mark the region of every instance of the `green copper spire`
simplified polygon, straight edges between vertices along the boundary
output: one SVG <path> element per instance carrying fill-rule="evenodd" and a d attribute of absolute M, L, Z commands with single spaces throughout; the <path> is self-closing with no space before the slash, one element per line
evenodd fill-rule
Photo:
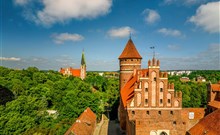
<path fill-rule="evenodd" d="M 84 49 L 83 49 L 81 61 L 81 65 L 86 65 L 86 63 L 84 53 Z"/>

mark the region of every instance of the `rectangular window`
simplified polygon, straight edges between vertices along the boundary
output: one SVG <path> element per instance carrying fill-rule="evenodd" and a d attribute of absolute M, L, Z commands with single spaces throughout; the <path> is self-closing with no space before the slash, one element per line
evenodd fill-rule
<path fill-rule="evenodd" d="M 163 92 L 163 88 L 160 88 L 160 92 Z"/>
<path fill-rule="evenodd" d="M 173 111 L 170 111 L 170 114 L 173 115 Z"/>
<path fill-rule="evenodd" d="M 163 99 L 160 99 L 160 104 L 164 103 L 163 102 Z"/>
<path fill-rule="evenodd" d="M 161 111 L 158 111 L 158 114 L 161 115 Z"/>
<path fill-rule="evenodd" d="M 148 110 L 146 113 L 148 116 L 150 114 Z"/>
<path fill-rule="evenodd" d="M 154 81 L 156 81 L 156 77 L 154 77 Z"/>
<path fill-rule="evenodd" d="M 168 101 L 169 105 L 171 102 L 171 100 L 169 98 Z"/>
<path fill-rule="evenodd" d="M 148 104 L 148 99 L 145 99 L 145 104 Z"/>

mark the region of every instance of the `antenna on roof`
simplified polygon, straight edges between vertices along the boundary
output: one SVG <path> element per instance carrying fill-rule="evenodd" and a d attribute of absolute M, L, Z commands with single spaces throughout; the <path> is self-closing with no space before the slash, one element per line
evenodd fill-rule
<path fill-rule="evenodd" d="M 155 46 L 152 46 L 149 48 L 153 50 L 153 58 L 155 58 Z"/>
<path fill-rule="evenodd" d="M 129 32 L 129 39 L 131 39 L 131 34 L 132 34 L 130 29 Z"/>

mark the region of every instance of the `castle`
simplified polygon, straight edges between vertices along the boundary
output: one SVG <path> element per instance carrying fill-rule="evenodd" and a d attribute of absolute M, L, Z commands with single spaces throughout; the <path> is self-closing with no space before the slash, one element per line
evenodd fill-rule
<path fill-rule="evenodd" d="M 85 79 L 86 75 L 86 65 L 84 52 L 83 50 L 81 60 L 81 64 L 80 69 L 75 69 L 71 67 L 65 68 L 61 68 L 60 71 L 61 74 L 69 76 L 73 76 L 81 78 L 82 80 Z"/>
<path fill-rule="evenodd" d="M 154 57 L 148 61 L 148 68 L 144 69 L 141 68 L 141 64 L 142 58 L 131 39 L 129 39 L 123 51 L 119 57 L 120 73 L 120 103 L 118 112 L 119 116 L 120 125 L 121 129 L 125 131 L 127 135 L 185 135 L 186 133 L 196 135 L 190 132 L 192 127 L 195 128 L 197 127 L 202 128 L 198 124 L 199 121 L 204 119 L 205 113 L 205 108 L 182 108 L 182 95 L 181 91 L 174 91 L 174 83 L 168 83 L 168 72 L 160 72 L 160 61 Z M 211 109 L 208 110 L 213 112 L 212 106 L 213 102 L 217 102 L 210 98 L 209 105 Z M 206 133 L 209 131 L 204 129 L 204 131 L 200 129 L 202 133 Z M 212 113 L 207 116 L 211 117 Z M 216 96 L 216 93 L 212 94 Z"/>

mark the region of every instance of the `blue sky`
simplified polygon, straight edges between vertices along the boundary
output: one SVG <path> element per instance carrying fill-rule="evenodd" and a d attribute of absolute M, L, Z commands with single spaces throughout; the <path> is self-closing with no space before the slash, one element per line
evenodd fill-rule
<path fill-rule="evenodd" d="M 79 69 L 82 51 L 84 48 L 88 70 L 109 71 L 119 69 L 118 58 L 127 42 L 131 33 L 131 37 L 139 52 L 143 58 L 142 63 L 142 68 L 147 68 L 147 61 L 152 58 L 152 53 L 151 46 L 155 46 L 156 58 L 161 59 L 161 70 L 184 69 L 216 69 L 220 71 L 220 1 L 216 0 L 121 0 L 38 0 L 1 0 L 1 36 L 0 41 L 1 45 L 0 56 L 0 65 L 6 67 L 22 69 L 30 66 L 34 66 L 44 70 L 52 69 L 58 70 L 62 67 L 70 66 Z"/>

